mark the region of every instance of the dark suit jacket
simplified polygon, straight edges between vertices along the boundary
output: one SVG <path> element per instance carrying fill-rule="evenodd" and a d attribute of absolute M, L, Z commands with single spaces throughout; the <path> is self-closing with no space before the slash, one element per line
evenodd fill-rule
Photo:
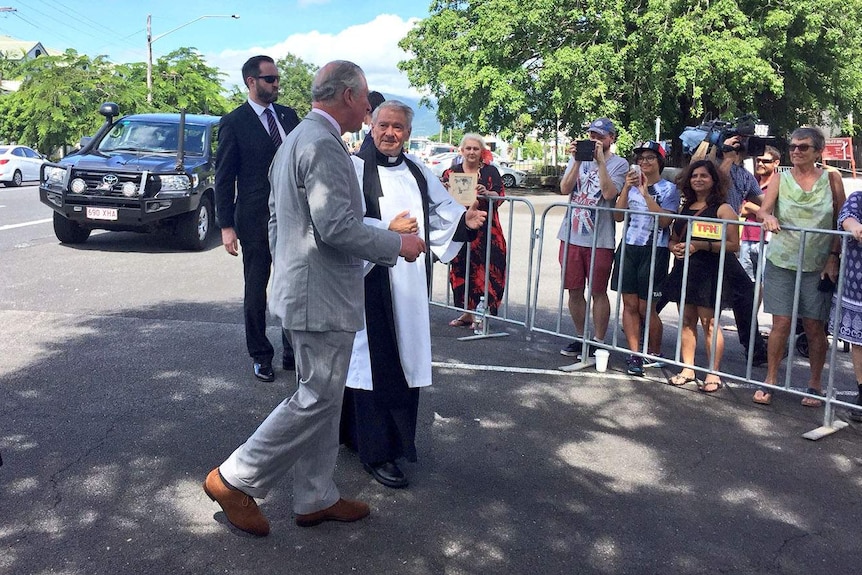
<path fill-rule="evenodd" d="M 276 148 L 251 105 L 247 102 L 221 118 L 219 129 L 215 186 L 216 214 L 218 226 L 234 228 L 241 242 L 267 242 L 267 227 L 269 216 L 268 204 L 270 191 L 268 173 Z M 288 107 L 274 104 L 276 115 L 287 135 L 300 123 L 295 111 Z"/>

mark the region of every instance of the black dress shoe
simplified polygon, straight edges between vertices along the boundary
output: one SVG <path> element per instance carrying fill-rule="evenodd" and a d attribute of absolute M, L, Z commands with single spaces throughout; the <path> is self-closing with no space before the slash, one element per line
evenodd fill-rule
<path fill-rule="evenodd" d="M 364 463 L 364 468 L 380 483 L 388 487 L 395 488 L 403 488 L 408 486 L 409 482 L 396 464 L 392 462 L 385 462 L 374 466 Z"/>
<path fill-rule="evenodd" d="M 295 371 L 295 358 L 293 354 L 289 355 L 283 355 L 283 361 L 282 366 L 285 371 Z"/>
<path fill-rule="evenodd" d="M 270 382 L 274 381 L 275 378 L 273 369 L 271 363 L 269 362 L 266 363 L 254 362 L 253 367 L 254 376 L 261 381 Z"/>

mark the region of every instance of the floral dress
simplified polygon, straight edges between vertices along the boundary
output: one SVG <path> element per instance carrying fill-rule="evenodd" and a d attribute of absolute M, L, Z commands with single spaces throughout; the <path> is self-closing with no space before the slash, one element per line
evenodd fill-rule
<path fill-rule="evenodd" d="M 461 251 L 451 262 L 449 277 L 454 296 L 454 304 L 474 311 L 485 292 L 487 224 L 478 230 L 475 239 L 463 247 Z M 485 305 L 491 315 L 496 315 L 501 300 L 505 291 L 507 246 L 497 210 L 500 201 L 495 207 L 491 225 L 491 241 L 490 258 L 487 265 L 489 273 L 488 297 Z M 483 184 L 488 190 L 495 191 L 502 197 L 506 194 L 499 172 L 494 166 L 482 164 L 479 169 L 478 183 Z M 457 165 L 446 171 L 443 176 L 445 181 L 451 172 L 463 173 L 463 165 Z M 489 199 L 479 198 L 479 210 L 489 211 Z M 469 244 L 470 260 L 469 281 L 466 266 L 467 262 L 466 251 Z M 465 287 L 469 283 L 469 292 L 466 306 L 464 305 Z"/>

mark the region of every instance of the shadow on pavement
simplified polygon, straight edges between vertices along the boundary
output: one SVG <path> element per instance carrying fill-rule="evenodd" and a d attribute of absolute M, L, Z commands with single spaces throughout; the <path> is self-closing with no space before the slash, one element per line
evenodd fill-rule
<path fill-rule="evenodd" d="M 291 374 L 277 369 L 276 383 L 263 384 L 251 378 L 239 306 L 188 303 L 121 308 L 108 315 L 67 315 L 5 310 L 0 317 L 7 344 L 0 370 L 0 550 L 0 573 L 307 573 L 483 574 L 488 573 L 799 573 L 854 572 L 862 562 L 858 540 L 861 452 L 857 427 L 814 444 L 798 437 L 820 417 L 818 410 L 759 410 L 732 389 L 710 396 L 612 372 L 564 374 L 547 371 L 560 364 L 559 340 L 511 328 L 509 337 L 471 342 L 457 341 L 464 332 L 444 325 L 451 312 L 432 308 L 434 361 L 465 366 L 435 368 L 435 385 L 421 393 L 418 465 L 404 465 L 412 480 L 409 490 L 392 491 L 372 481 L 351 452 L 341 452 L 336 478 L 344 495 L 369 500 L 374 514 L 357 525 L 328 524 L 305 530 L 293 525 L 289 477 L 261 504 L 274 529 L 267 539 L 250 538 L 226 527 L 220 510 L 201 492 L 200 483 L 294 387 Z M 510 371 L 489 371 L 485 364 L 509 365 Z"/>

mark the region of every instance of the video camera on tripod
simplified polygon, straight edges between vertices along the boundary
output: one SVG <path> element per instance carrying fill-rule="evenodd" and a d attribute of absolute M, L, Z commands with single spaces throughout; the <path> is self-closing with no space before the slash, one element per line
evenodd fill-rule
<path fill-rule="evenodd" d="M 695 150 L 704 142 L 711 147 L 715 145 L 720 153 L 725 152 L 736 151 L 744 155 L 757 156 L 764 154 L 766 145 L 774 145 L 776 138 L 768 135 L 769 125 L 761 124 L 755 116 L 750 114 L 739 117 L 732 121 L 726 121 L 719 119 L 704 121 L 699 127 L 687 127 L 680 136 L 683 143 L 683 153 L 694 154 Z M 740 136 L 740 143 L 736 146 L 725 146 L 723 142 L 734 136 Z"/>

